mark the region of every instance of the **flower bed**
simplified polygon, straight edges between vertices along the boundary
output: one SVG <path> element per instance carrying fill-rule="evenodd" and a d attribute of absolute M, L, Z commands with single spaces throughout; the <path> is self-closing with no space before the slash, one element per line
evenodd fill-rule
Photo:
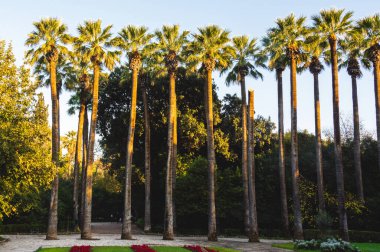
<path fill-rule="evenodd" d="M 194 252 L 217 252 L 217 251 L 212 249 L 206 248 L 196 245 L 187 245 L 185 246 L 184 247 L 184 248 Z"/>
<path fill-rule="evenodd" d="M 131 248 L 133 251 L 138 252 L 155 252 L 155 250 L 154 250 L 148 246 L 146 245 L 132 245 Z"/>
<path fill-rule="evenodd" d="M 91 246 L 73 246 L 72 248 L 71 246 L 70 252 L 91 252 Z"/>

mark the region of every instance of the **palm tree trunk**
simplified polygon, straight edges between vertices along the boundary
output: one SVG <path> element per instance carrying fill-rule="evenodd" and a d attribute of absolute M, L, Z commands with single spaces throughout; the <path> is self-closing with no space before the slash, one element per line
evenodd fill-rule
<path fill-rule="evenodd" d="M 173 216 L 173 231 L 175 234 L 176 226 L 176 217 L 175 198 L 176 176 L 177 164 L 177 149 L 178 143 L 177 145 L 178 140 L 177 133 L 177 104 L 176 93 L 175 90 L 173 95 L 174 97 L 174 111 L 175 111 L 173 116 L 174 118 L 173 131 L 173 145 L 172 149 L 173 153 L 172 158 L 172 188 L 173 196 L 172 200 Z"/>
<path fill-rule="evenodd" d="M 144 121 L 145 143 L 145 204 L 144 227 L 144 232 L 150 232 L 151 230 L 151 181 L 150 158 L 150 119 L 148 103 L 146 89 L 144 82 L 141 86 L 143 103 L 144 109 Z"/>
<path fill-rule="evenodd" d="M 73 210 L 74 230 L 78 230 L 79 204 L 79 195 L 78 197 L 79 191 L 79 176 L 80 164 L 82 157 L 83 137 L 83 128 L 85 112 L 85 105 L 83 101 L 82 103 L 83 98 L 81 96 L 81 102 L 79 114 L 78 125 L 77 137 L 76 144 L 75 160 L 74 167 L 74 178 L 73 199 Z M 83 96 L 83 94 L 80 95 Z"/>
<path fill-rule="evenodd" d="M 249 211 L 250 213 L 248 186 L 248 178 L 247 169 L 248 171 L 247 162 L 248 162 L 247 157 L 248 152 L 247 131 L 247 114 L 246 95 L 245 78 L 242 74 L 240 77 L 241 79 L 240 83 L 241 89 L 241 96 L 242 102 L 241 106 L 242 120 L 241 119 L 242 127 L 242 169 L 243 191 L 244 213 L 244 225 L 246 234 L 248 235 L 250 231 L 250 226 Z"/>
<path fill-rule="evenodd" d="M 341 238 L 348 241 L 349 240 L 347 220 L 347 216 L 345 206 L 344 178 L 343 171 L 342 151 L 341 144 L 339 109 L 339 92 L 338 73 L 337 52 L 336 47 L 337 45 L 336 40 L 330 40 L 331 59 L 332 67 L 332 78 L 333 100 L 333 112 L 334 134 L 334 141 L 335 159 L 336 173 L 337 187 L 338 201 L 339 223 L 339 229 Z"/>
<path fill-rule="evenodd" d="M 81 201 L 80 222 L 80 227 L 83 231 L 84 213 L 85 198 L 86 184 L 87 164 L 88 143 L 88 129 L 89 125 L 88 118 L 88 113 L 87 104 L 85 103 L 84 119 L 83 128 L 83 147 L 82 152 L 83 150 L 82 161 L 82 165 L 81 186 Z"/>
<path fill-rule="evenodd" d="M 297 99 L 296 68 L 296 60 L 294 56 L 291 57 L 291 157 L 292 179 L 292 189 L 293 201 L 294 223 L 294 238 L 302 241 L 303 237 L 302 216 L 300 203 L 299 192 L 299 176 L 300 176 L 298 164 L 298 148 L 297 125 Z"/>
<path fill-rule="evenodd" d="M 134 68 L 132 71 L 133 78 L 132 79 L 131 109 L 130 113 L 130 117 L 128 135 L 127 149 L 126 172 L 124 194 L 124 213 L 123 218 L 121 239 L 128 239 L 128 240 L 132 239 L 131 226 L 131 221 L 132 217 L 131 212 L 131 197 L 132 169 L 133 147 L 134 141 L 134 137 L 136 118 L 136 109 L 137 95 L 138 69 Z"/>
<path fill-rule="evenodd" d="M 94 66 L 93 96 L 92 106 L 91 121 L 89 140 L 88 153 L 88 157 L 86 172 L 86 183 L 85 196 L 84 213 L 83 228 L 81 234 L 81 239 L 92 239 L 91 225 L 92 197 L 92 182 L 93 168 L 94 158 L 95 136 L 97 119 L 98 103 L 98 94 L 99 82 L 100 66 L 96 63 Z"/>
<path fill-rule="evenodd" d="M 315 73 L 313 74 L 314 80 L 314 105 L 315 121 L 315 125 L 316 159 L 316 165 L 317 181 L 318 197 L 318 201 L 319 211 L 325 211 L 324 189 L 323 180 L 322 154 L 321 133 L 320 110 L 319 87 L 319 82 L 318 75 L 319 74 Z"/>
<path fill-rule="evenodd" d="M 249 242 L 259 242 L 259 238 L 257 218 L 256 204 L 255 181 L 255 168 L 254 145 L 254 91 L 250 89 L 249 94 L 249 106 L 248 135 L 248 177 L 249 204 L 249 232 L 248 234 Z"/>
<path fill-rule="evenodd" d="M 354 157 L 355 171 L 355 175 L 357 191 L 358 196 L 361 202 L 364 202 L 364 196 L 362 180 L 361 158 L 360 143 L 360 135 L 359 114 L 358 107 L 357 86 L 357 81 L 356 76 L 351 76 L 352 82 L 352 88 L 353 110 L 354 132 Z"/>
<path fill-rule="evenodd" d="M 374 60 L 373 62 L 374 74 L 374 84 L 375 96 L 376 116 L 377 136 L 378 156 L 378 167 L 380 170 L 380 63 L 378 60 Z"/>
<path fill-rule="evenodd" d="M 173 204 L 172 206 L 173 198 L 173 186 L 172 182 L 173 174 L 172 170 L 173 160 L 173 144 L 174 122 L 175 118 L 174 114 L 176 113 L 175 108 L 175 73 L 170 71 L 169 76 L 170 81 L 169 102 L 170 100 L 169 107 L 169 111 L 168 134 L 168 154 L 166 175 L 166 179 L 165 183 L 166 187 L 165 194 L 165 215 L 166 213 L 165 220 L 163 240 L 174 240 L 173 217 Z"/>
<path fill-rule="evenodd" d="M 54 179 L 52 183 L 52 189 L 51 194 L 49 211 L 48 220 L 48 227 L 46 237 L 47 240 L 52 240 L 57 239 L 58 212 L 58 195 L 59 179 L 58 175 L 59 159 L 59 116 L 58 95 L 56 81 L 56 61 L 51 60 L 50 65 L 51 92 L 52 106 L 52 160 L 54 172 Z"/>
<path fill-rule="evenodd" d="M 208 241 L 217 241 L 216 224 L 215 194 L 215 149 L 214 145 L 213 124 L 213 108 L 212 85 L 212 69 L 207 69 L 207 80 L 205 89 L 206 97 L 206 104 L 205 108 L 206 110 L 207 132 L 207 154 L 208 158 L 209 192 L 209 209 L 208 232 Z"/>
<path fill-rule="evenodd" d="M 283 110 L 283 94 L 282 79 L 282 75 L 283 69 L 276 69 L 276 74 L 278 86 L 278 127 L 279 149 L 279 174 L 280 184 L 281 206 L 281 212 L 283 228 L 284 235 L 287 237 L 289 234 L 289 219 L 288 215 L 287 196 L 286 189 L 285 172 L 284 149 L 284 133 Z"/>

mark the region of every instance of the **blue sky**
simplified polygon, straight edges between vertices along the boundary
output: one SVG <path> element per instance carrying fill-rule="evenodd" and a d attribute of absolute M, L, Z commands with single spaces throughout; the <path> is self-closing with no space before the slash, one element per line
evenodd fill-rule
<path fill-rule="evenodd" d="M 149 26 L 151 32 L 165 24 L 178 24 L 183 28 L 196 33 L 196 28 L 210 24 L 216 24 L 231 31 L 232 36 L 245 34 L 251 37 L 261 38 L 269 27 L 273 26 L 276 18 L 282 18 L 293 12 L 297 15 L 303 15 L 309 18 L 323 9 L 335 7 L 354 11 L 354 18 L 357 19 L 380 12 L 380 0 L 342 0 L 336 1 L 320 0 L 316 1 L 306 0 L 268 0 L 264 1 L 244 0 L 234 1 L 214 0 L 170 1 L 160 0 L 124 1 L 110 0 L 106 1 L 90 0 L 41 0 L 29 1 L 14 0 L 2 2 L 0 10 L 0 39 L 12 42 L 18 65 L 21 64 L 25 49 L 24 44 L 27 34 L 33 30 L 32 22 L 44 17 L 57 17 L 67 24 L 71 33 L 76 34 L 77 25 L 87 19 L 102 19 L 104 24 L 114 24 L 113 30 L 115 34 L 123 27 L 129 24 Z M 277 95 L 276 82 L 273 73 L 263 70 L 264 80 L 247 79 L 247 87 L 255 89 L 255 105 L 256 113 L 270 118 L 277 123 Z M 314 132 L 313 99 L 313 80 L 311 74 L 307 71 L 297 77 L 298 91 L 298 128 Z M 358 81 L 358 88 L 360 119 L 367 130 L 374 133 L 376 127 L 374 97 L 373 76 L 371 72 L 364 70 L 364 77 Z M 322 129 L 332 129 L 332 109 L 331 70 L 327 67 L 320 77 L 320 89 L 322 124 Z M 349 118 L 352 114 L 351 81 L 344 69 L 339 74 L 341 112 Z M 66 103 L 71 94 L 66 92 L 62 97 L 61 123 L 62 133 L 77 129 L 77 116 L 68 117 Z M 290 104 L 289 71 L 284 71 L 284 104 L 285 128 L 290 129 Z M 240 88 L 236 86 L 225 87 L 224 76 L 219 77 L 219 73 L 215 72 L 214 77 L 219 88 L 218 93 L 221 98 L 227 93 L 237 93 L 240 97 Z M 42 89 L 46 102 L 50 104 L 50 94 L 48 89 Z"/>

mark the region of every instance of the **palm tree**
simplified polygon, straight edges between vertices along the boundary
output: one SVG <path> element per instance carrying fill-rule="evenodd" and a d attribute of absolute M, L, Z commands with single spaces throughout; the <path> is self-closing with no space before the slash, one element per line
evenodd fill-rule
<path fill-rule="evenodd" d="M 174 240 L 174 211 L 173 206 L 174 182 L 176 174 L 177 136 L 177 111 L 175 87 L 176 75 L 178 65 L 183 59 L 182 50 L 188 41 L 187 37 L 189 33 L 188 31 L 179 32 L 179 25 L 167 26 L 164 25 L 161 31 L 156 31 L 155 34 L 158 40 L 157 48 L 159 48 L 159 53 L 163 55 L 165 64 L 169 77 L 169 117 L 168 128 L 168 154 L 166 176 L 165 212 L 166 216 L 165 215 L 164 232 L 163 239 L 168 240 Z"/>
<path fill-rule="evenodd" d="M 257 69 L 257 67 L 261 67 L 265 68 L 264 59 L 260 53 L 255 39 L 249 40 L 248 36 L 240 36 L 232 38 L 232 44 L 234 52 L 233 60 L 234 64 L 231 71 L 227 74 L 226 83 L 228 87 L 232 82 L 239 83 L 241 87 L 242 107 L 241 106 L 242 120 L 242 170 L 244 198 L 244 221 L 246 232 L 248 235 L 250 241 L 258 241 L 258 230 L 256 221 L 250 223 L 250 219 L 256 220 L 256 213 L 255 209 L 250 208 L 250 202 L 253 199 L 249 197 L 249 190 L 248 181 L 252 179 L 248 175 L 248 163 L 252 160 L 248 160 L 248 154 L 247 111 L 246 90 L 245 77 L 247 76 L 255 78 L 253 79 L 263 78 L 262 74 Z M 224 73 L 227 69 L 221 72 Z"/>
<path fill-rule="evenodd" d="M 132 83 L 131 106 L 127 145 L 126 175 L 125 179 L 124 202 L 124 214 L 123 218 L 121 239 L 132 239 L 131 228 L 131 189 L 132 167 L 133 148 L 136 114 L 137 91 L 138 77 L 139 70 L 141 66 L 141 58 L 144 57 L 143 50 L 149 43 L 153 35 L 147 33 L 148 28 L 143 26 L 140 27 L 132 26 L 131 25 L 124 28 L 119 32 L 117 37 L 111 43 L 128 54 L 129 62 L 129 67 L 132 71 Z"/>
<path fill-rule="evenodd" d="M 84 59 L 91 62 L 93 72 L 92 109 L 88 149 L 87 153 L 86 176 L 86 182 L 85 199 L 81 237 L 83 239 L 92 239 L 91 226 L 92 194 L 92 177 L 94 158 L 95 134 L 97 118 L 98 104 L 99 77 L 103 64 L 107 69 L 112 70 L 119 57 L 120 52 L 109 50 L 112 33 L 111 32 L 112 24 L 103 28 L 102 27 L 101 19 L 96 21 L 85 21 L 84 24 L 78 26 L 77 31 L 78 29 L 79 36 L 74 39 L 74 46 L 75 50 L 82 55 Z"/>
<path fill-rule="evenodd" d="M 375 15 L 368 17 L 362 19 L 357 22 L 357 30 L 362 34 L 363 38 L 363 47 L 366 48 L 364 55 L 366 59 L 370 60 L 372 62 L 374 78 L 375 103 L 376 111 L 377 136 L 378 154 L 378 167 L 380 170 L 380 94 L 379 96 L 380 90 L 380 14 L 375 14 Z"/>
<path fill-rule="evenodd" d="M 213 124 L 213 108 L 212 85 L 212 72 L 216 69 L 221 70 L 228 67 L 230 65 L 231 57 L 233 54 L 233 50 L 229 44 L 229 32 L 215 25 L 211 25 L 203 28 L 198 28 L 199 33 L 193 34 L 194 40 L 189 45 L 187 49 L 188 60 L 190 69 L 192 70 L 196 69 L 199 64 L 202 64 L 201 68 L 205 73 L 206 77 L 205 86 L 205 107 L 207 126 L 207 147 L 209 183 L 209 210 L 208 233 L 208 241 L 217 241 L 216 224 L 215 195 L 215 167 L 216 165 L 215 158 Z"/>
<path fill-rule="evenodd" d="M 317 179 L 318 201 L 318 205 L 319 211 L 325 211 L 324 187 L 323 180 L 322 153 L 321 130 L 320 102 L 319 93 L 319 74 L 325 69 L 321 62 L 320 58 L 323 54 L 326 47 L 326 43 L 322 43 L 321 41 L 317 40 L 312 36 L 306 39 L 308 50 L 310 55 L 307 64 L 310 72 L 313 76 L 314 84 L 314 105 L 315 127 L 315 135 L 316 167 Z"/>
<path fill-rule="evenodd" d="M 273 34 L 270 32 L 262 39 L 263 49 L 263 54 L 269 55 L 268 69 L 276 71 L 276 75 L 278 94 L 278 125 L 279 165 L 280 194 L 281 198 L 281 216 L 284 236 L 289 236 L 289 221 L 287 201 L 286 185 L 285 176 L 285 162 L 284 158 L 285 154 L 284 147 L 284 133 L 283 110 L 283 89 L 282 74 L 285 69 L 286 65 L 286 55 L 283 50 L 275 45 L 275 40 L 272 38 Z"/>
<path fill-rule="evenodd" d="M 308 29 L 304 25 L 306 18 L 304 17 L 297 18 L 292 14 L 283 19 L 277 19 L 276 23 L 276 27 L 272 28 L 268 31 L 269 35 L 268 36 L 273 42 L 273 46 L 277 47 L 286 52 L 286 56 L 289 66 L 290 64 L 291 84 L 291 157 L 292 177 L 293 191 L 292 189 L 293 199 L 294 225 L 294 239 L 303 239 L 302 218 L 299 195 L 299 178 L 298 155 L 297 123 L 297 87 L 296 83 L 297 65 L 303 60 L 305 43 L 304 41 L 308 33 Z M 281 54 L 276 54 L 279 59 L 281 58 Z"/>
<path fill-rule="evenodd" d="M 344 240 L 349 240 L 347 221 L 347 216 L 345 206 L 345 202 L 344 183 L 342 155 L 339 114 L 339 94 L 338 69 L 337 42 L 343 40 L 346 34 L 351 28 L 351 18 L 353 14 L 352 12 L 345 12 L 344 10 L 331 9 L 329 10 L 322 10 L 320 14 L 312 17 L 314 29 L 314 34 L 322 41 L 328 41 L 330 46 L 330 59 L 332 74 L 333 105 L 334 138 L 336 175 L 338 199 L 339 222 L 340 234 Z"/>
<path fill-rule="evenodd" d="M 46 239 L 57 239 L 58 209 L 58 188 L 59 144 L 60 140 L 59 133 L 59 114 L 57 84 L 56 71 L 58 59 L 60 55 L 66 55 L 68 51 L 65 45 L 69 42 L 69 37 L 67 33 L 67 26 L 59 20 L 55 18 L 46 18 L 34 23 L 35 30 L 29 34 L 25 44 L 32 48 L 26 52 L 26 57 L 32 65 L 38 62 L 44 62 L 49 67 L 50 77 L 50 82 L 52 105 L 52 161 L 55 168 L 55 176 L 52 185 L 48 221 L 48 225 Z"/>
<path fill-rule="evenodd" d="M 348 39 L 340 43 L 342 49 L 346 53 L 347 57 L 339 66 L 339 69 L 343 67 L 347 68 L 347 72 L 351 77 L 352 89 L 353 111 L 354 137 L 354 158 L 355 176 L 357 192 L 360 201 L 364 202 L 364 196 L 362 178 L 361 158 L 360 143 L 360 136 L 359 113 L 358 105 L 357 88 L 357 79 L 361 77 L 362 73 L 360 67 L 359 61 L 358 59 L 362 58 L 362 44 L 363 38 L 361 33 L 354 31 L 349 33 Z M 367 61 L 363 59 L 364 65 L 369 68 L 370 66 Z"/>

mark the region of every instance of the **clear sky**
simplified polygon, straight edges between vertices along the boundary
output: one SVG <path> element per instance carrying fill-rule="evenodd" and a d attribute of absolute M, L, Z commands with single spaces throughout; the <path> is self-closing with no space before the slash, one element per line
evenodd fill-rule
<path fill-rule="evenodd" d="M 123 27 L 129 24 L 149 26 L 151 32 L 165 24 L 178 24 L 184 29 L 196 32 L 197 28 L 210 24 L 216 24 L 231 31 L 232 36 L 245 34 L 259 39 L 264 36 L 267 29 L 274 25 L 275 19 L 284 17 L 291 13 L 307 16 L 310 24 L 310 16 L 316 14 L 322 9 L 336 7 L 354 11 L 354 18 L 357 19 L 380 12 L 380 0 L 334 0 L 267 0 L 263 1 L 249 0 L 230 1 L 216 0 L 167 1 L 163 0 L 120 1 L 114 0 L 103 1 L 95 0 L 33 0 L 14 0 L 2 2 L 0 10 L 0 39 L 12 42 L 18 65 L 21 64 L 25 50 L 24 43 L 28 33 L 33 30 L 33 22 L 45 17 L 57 17 L 61 19 L 68 25 L 70 33 L 75 34 L 77 25 L 87 19 L 102 19 L 104 24 L 113 24 L 113 30 L 115 34 Z M 263 70 L 264 80 L 247 79 L 247 87 L 255 89 L 255 107 L 256 113 L 271 118 L 277 125 L 277 89 L 274 73 Z M 297 76 L 298 94 L 298 128 L 314 132 L 313 83 L 312 75 L 307 71 Z M 364 70 L 364 77 L 358 81 L 358 88 L 360 119 L 368 131 L 375 132 L 375 110 L 373 76 L 371 72 Z M 327 67 L 320 77 L 320 89 L 322 124 L 322 129 L 332 129 L 332 109 L 331 70 Z M 341 112 L 347 116 L 352 116 L 351 81 L 345 70 L 339 72 L 340 94 L 340 104 Z M 61 98 L 62 107 L 61 114 L 62 134 L 70 130 L 77 130 L 77 115 L 71 117 L 67 115 L 67 101 L 71 94 L 66 92 Z M 290 104 L 289 71 L 284 71 L 284 105 L 285 128 L 290 129 Z M 214 77 L 219 89 L 218 93 L 221 97 L 228 93 L 237 93 L 240 97 L 240 88 L 236 86 L 225 87 L 224 77 L 215 72 Z M 48 89 L 43 89 L 46 102 L 50 105 L 50 93 Z"/>

